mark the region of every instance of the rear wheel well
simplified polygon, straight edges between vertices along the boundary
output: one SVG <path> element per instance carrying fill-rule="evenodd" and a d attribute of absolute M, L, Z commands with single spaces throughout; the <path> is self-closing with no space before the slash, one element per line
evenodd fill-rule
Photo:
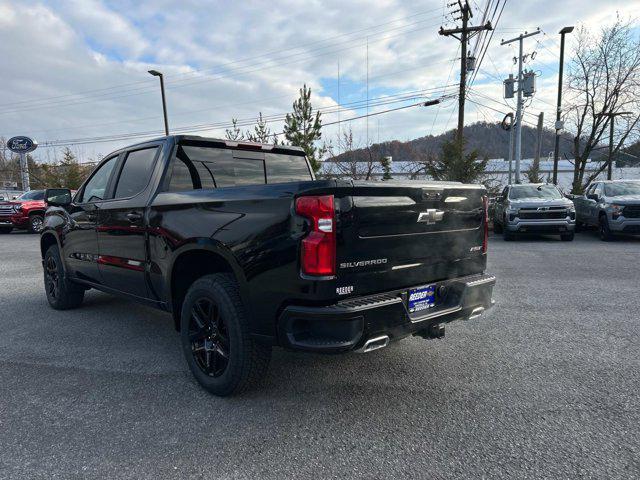
<path fill-rule="evenodd" d="M 41 256 L 43 259 L 47 251 L 52 245 L 56 245 L 57 241 L 54 235 L 50 233 L 42 236 L 40 243 L 41 251 Z"/>
<path fill-rule="evenodd" d="M 227 273 L 234 274 L 232 267 L 223 257 L 215 253 L 205 250 L 193 250 L 181 254 L 176 260 L 173 267 L 171 275 L 171 296 L 172 312 L 176 330 L 180 330 L 180 318 L 183 301 L 190 286 L 198 279 L 206 275 L 217 273 Z"/>

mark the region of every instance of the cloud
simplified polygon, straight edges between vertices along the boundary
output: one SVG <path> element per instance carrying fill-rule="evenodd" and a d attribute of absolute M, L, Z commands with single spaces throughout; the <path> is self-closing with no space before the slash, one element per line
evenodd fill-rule
<path fill-rule="evenodd" d="M 85 139 L 139 132 L 162 133 L 162 119 L 158 81 L 145 72 L 153 67 L 165 72 L 171 128 L 228 122 L 233 118 L 243 119 L 288 112 L 303 82 L 313 88 L 313 105 L 323 108 L 336 106 L 338 65 L 340 71 L 342 102 L 362 102 L 366 97 L 368 43 L 369 87 L 370 99 L 423 90 L 427 99 L 457 90 L 443 85 L 458 82 L 458 41 L 436 34 L 440 24 L 452 25 L 451 17 L 443 17 L 443 1 L 414 2 L 409 0 L 361 1 L 328 0 L 301 2 L 296 0 L 228 2 L 205 5 L 201 1 L 109 2 L 97 0 L 45 1 L 0 0 L 0 54 L 8 68 L 0 69 L 3 94 L 0 103 L 0 135 L 31 134 L 41 142 L 59 139 Z M 526 41 L 526 51 L 537 51 L 537 58 L 527 66 L 539 72 L 539 91 L 529 109 L 532 114 L 545 110 L 547 122 L 553 122 L 559 28 L 576 20 L 592 26 L 611 17 L 616 10 L 630 11 L 625 2 L 605 2 L 532 0 L 507 6 L 472 90 L 467 107 L 468 120 L 501 120 L 503 113 L 511 109 L 502 98 L 501 80 L 514 71 L 512 47 L 501 47 L 498 40 L 535 27 L 534 18 L 547 33 Z M 408 139 L 442 131 L 455 125 L 457 101 L 448 100 L 436 107 L 406 109 L 369 119 L 370 141 L 397 139 Z M 82 155 L 94 157 L 132 142 L 132 139 L 82 145 Z M 354 106 L 340 113 L 341 120 L 361 115 L 367 110 Z M 366 136 L 366 120 L 351 123 L 357 136 Z M 224 128 L 212 128 L 198 133 L 216 136 L 224 135 Z M 401 104 L 372 105 L 369 112 L 378 112 Z M 325 130 L 325 139 L 336 135 L 337 125 Z M 325 122 L 337 121 L 338 113 L 325 114 Z M 282 122 L 273 122 L 272 131 L 282 131 Z M 45 158 L 45 148 L 35 152 Z"/>

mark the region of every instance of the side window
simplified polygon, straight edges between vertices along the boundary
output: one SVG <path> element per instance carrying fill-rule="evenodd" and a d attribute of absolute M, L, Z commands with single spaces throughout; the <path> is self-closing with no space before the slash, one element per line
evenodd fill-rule
<path fill-rule="evenodd" d="M 602 197 L 602 184 L 600 183 L 598 183 L 594 189 L 592 193 L 594 193 L 600 197 L 601 195 Z"/>
<path fill-rule="evenodd" d="M 170 179 L 168 187 L 168 191 L 176 192 L 193 190 L 197 188 L 198 182 L 196 177 L 198 175 L 192 163 L 177 157 L 173 157 L 171 164 L 171 170 Z"/>
<path fill-rule="evenodd" d="M 114 167 L 116 165 L 117 157 L 113 157 L 101 165 L 86 184 L 80 198 L 77 202 L 82 203 L 93 202 L 103 200 L 106 190 L 108 182 Z"/>
<path fill-rule="evenodd" d="M 176 155 L 172 160 L 171 173 L 168 185 L 168 191 L 185 191 L 197 189 L 210 189 L 231 186 L 265 184 L 265 168 L 262 153 L 259 158 L 240 158 L 244 153 L 239 153 L 235 158 L 233 150 L 214 147 L 204 147 L 188 145 L 183 145 L 178 148 Z M 243 155 L 251 156 L 251 151 Z"/>
<path fill-rule="evenodd" d="M 131 197 L 141 192 L 147 185 L 150 180 L 153 170 L 154 162 L 158 147 L 143 149 L 129 152 L 126 157 L 119 176 L 114 198 L 126 198 Z"/>

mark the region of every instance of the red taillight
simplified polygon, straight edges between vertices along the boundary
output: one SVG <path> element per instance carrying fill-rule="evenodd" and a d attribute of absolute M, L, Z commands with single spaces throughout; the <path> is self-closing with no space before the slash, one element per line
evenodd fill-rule
<path fill-rule="evenodd" d="M 488 247 L 489 223 L 489 207 L 488 209 L 489 204 L 487 195 L 482 197 L 483 200 L 484 218 L 484 232 L 482 250 L 483 253 L 487 253 Z"/>
<path fill-rule="evenodd" d="M 336 269 L 336 242 L 334 199 L 333 194 L 325 196 L 307 196 L 296 199 L 295 206 L 296 213 L 310 220 L 311 224 L 311 232 L 302 240 L 301 249 L 301 266 L 303 274 L 318 276 L 334 276 Z"/>

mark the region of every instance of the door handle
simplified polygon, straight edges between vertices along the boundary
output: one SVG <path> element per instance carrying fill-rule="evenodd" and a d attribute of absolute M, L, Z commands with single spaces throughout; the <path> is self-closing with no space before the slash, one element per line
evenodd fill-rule
<path fill-rule="evenodd" d="M 133 223 L 134 222 L 140 221 L 142 218 L 142 214 L 141 214 L 137 212 L 130 212 L 126 214 L 127 219 L 131 222 Z"/>

